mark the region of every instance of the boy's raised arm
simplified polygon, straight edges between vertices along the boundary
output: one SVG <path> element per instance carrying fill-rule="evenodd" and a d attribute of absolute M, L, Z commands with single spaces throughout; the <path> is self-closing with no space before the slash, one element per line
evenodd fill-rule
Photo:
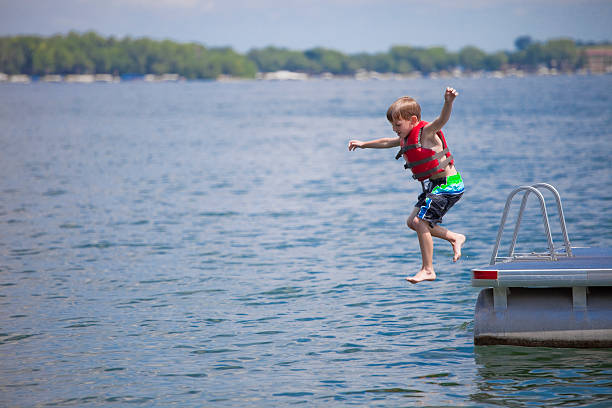
<path fill-rule="evenodd" d="M 450 117 L 452 109 L 452 105 L 455 99 L 459 94 L 454 88 L 447 87 L 444 96 L 445 101 L 440 115 L 426 126 L 427 134 L 432 137 L 447 123 Z"/>

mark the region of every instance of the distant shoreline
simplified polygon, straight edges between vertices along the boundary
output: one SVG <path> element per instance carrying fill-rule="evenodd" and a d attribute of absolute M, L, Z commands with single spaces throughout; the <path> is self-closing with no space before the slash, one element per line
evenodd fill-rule
<path fill-rule="evenodd" d="M 71 32 L 66 35 L 58 35 L 50 37 L 30 36 L 0 37 L 0 74 L 4 82 L 26 82 L 30 81 L 91 83 L 96 82 L 113 82 L 137 79 L 149 82 L 161 82 L 198 79 L 228 81 L 236 78 L 272 80 L 302 80 L 323 78 L 387 79 L 423 77 L 454 77 L 491 75 L 495 77 L 537 75 L 554 75 L 558 73 L 612 73 L 612 43 L 584 43 L 568 38 L 560 38 L 539 42 L 526 35 L 516 39 L 514 51 L 501 51 L 489 54 L 474 46 L 466 46 L 457 52 L 451 52 L 442 47 L 422 47 L 407 45 L 394 45 L 386 52 L 371 54 L 346 54 L 336 50 L 320 47 L 299 51 L 271 46 L 252 50 L 245 54 L 238 53 L 231 48 L 210 48 L 198 43 L 178 43 L 171 41 L 157 41 L 146 38 L 105 38 L 93 32 L 80 33 Z"/>
<path fill-rule="evenodd" d="M 469 79 L 490 78 L 494 79 L 554 76 L 576 76 L 606 75 L 611 73 L 594 73 L 584 69 L 573 72 L 562 72 L 544 67 L 535 72 L 519 70 L 495 71 L 485 71 L 464 73 L 460 72 L 433 72 L 426 75 L 418 72 L 409 74 L 383 73 L 372 71 L 359 72 L 354 75 L 336 75 L 328 73 L 320 75 L 311 75 L 288 71 L 282 71 L 267 73 L 258 73 L 255 78 L 234 77 L 226 75 L 222 75 L 215 79 L 188 79 L 177 74 L 148 75 L 136 76 L 132 75 L 125 77 L 106 74 L 63 75 L 53 74 L 42 76 L 31 76 L 22 74 L 12 75 L 0 74 L 0 84 L 60 83 L 71 84 L 116 83 L 131 83 L 135 82 L 152 83 L 191 82 L 232 82 L 257 81 L 280 82 L 316 81 L 339 80 L 376 81 L 393 81 L 423 79 Z"/>

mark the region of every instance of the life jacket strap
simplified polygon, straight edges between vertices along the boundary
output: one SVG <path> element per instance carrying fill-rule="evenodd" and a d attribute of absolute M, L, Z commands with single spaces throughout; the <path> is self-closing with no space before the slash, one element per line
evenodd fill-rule
<path fill-rule="evenodd" d="M 432 156 L 418 161 L 406 163 L 404 166 L 405 170 L 419 165 L 424 164 L 430 161 L 437 160 L 441 158 L 446 155 L 449 151 L 448 147 Z"/>
<path fill-rule="evenodd" d="M 418 179 L 416 180 L 423 178 L 428 177 L 433 174 L 446 167 L 453 159 L 453 157 L 451 153 L 446 159 L 442 160 L 437 166 L 424 172 L 419 173 L 415 174 L 412 175 L 413 179 Z"/>
<path fill-rule="evenodd" d="M 418 144 L 405 145 L 400 149 L 395 158 L 397 160 L 401 158 L 406 151 L 413 149 L 420 148 L 422 145 L 420 143 L 416 143 Z"/>

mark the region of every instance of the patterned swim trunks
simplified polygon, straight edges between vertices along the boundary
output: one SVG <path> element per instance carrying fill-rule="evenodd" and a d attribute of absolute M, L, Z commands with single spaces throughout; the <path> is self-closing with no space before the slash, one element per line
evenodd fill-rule
<path fill-rule="evenodd" d="M 421 219 L 428 221 L 432 227 L 437 224 L 442 222 L 442 218 L 448 211 L 461 197 L 464 191 L 464 185 L 460 174 L 458 173 L 450 177 L 431 180 L 426 180 L 423 185 L 424 189 L 423 193 L 419 195 L 417 203 L 415 206 L 420 208 L 417 216 Z"/>

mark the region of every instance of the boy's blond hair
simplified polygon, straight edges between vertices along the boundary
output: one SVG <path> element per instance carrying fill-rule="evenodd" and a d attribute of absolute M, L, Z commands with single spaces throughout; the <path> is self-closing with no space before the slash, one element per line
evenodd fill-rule
<path fill-rule="evenodd" d="M 411 116 L 416 116 L 419 121 L 421 120 L 421 109 L 419 104 L 414 98 L 406 96 L 398 99 L 389 107 L 386 115 L 389 122 L 393 122 L 393 121 L 398 119 L 409 120 Z"/>

